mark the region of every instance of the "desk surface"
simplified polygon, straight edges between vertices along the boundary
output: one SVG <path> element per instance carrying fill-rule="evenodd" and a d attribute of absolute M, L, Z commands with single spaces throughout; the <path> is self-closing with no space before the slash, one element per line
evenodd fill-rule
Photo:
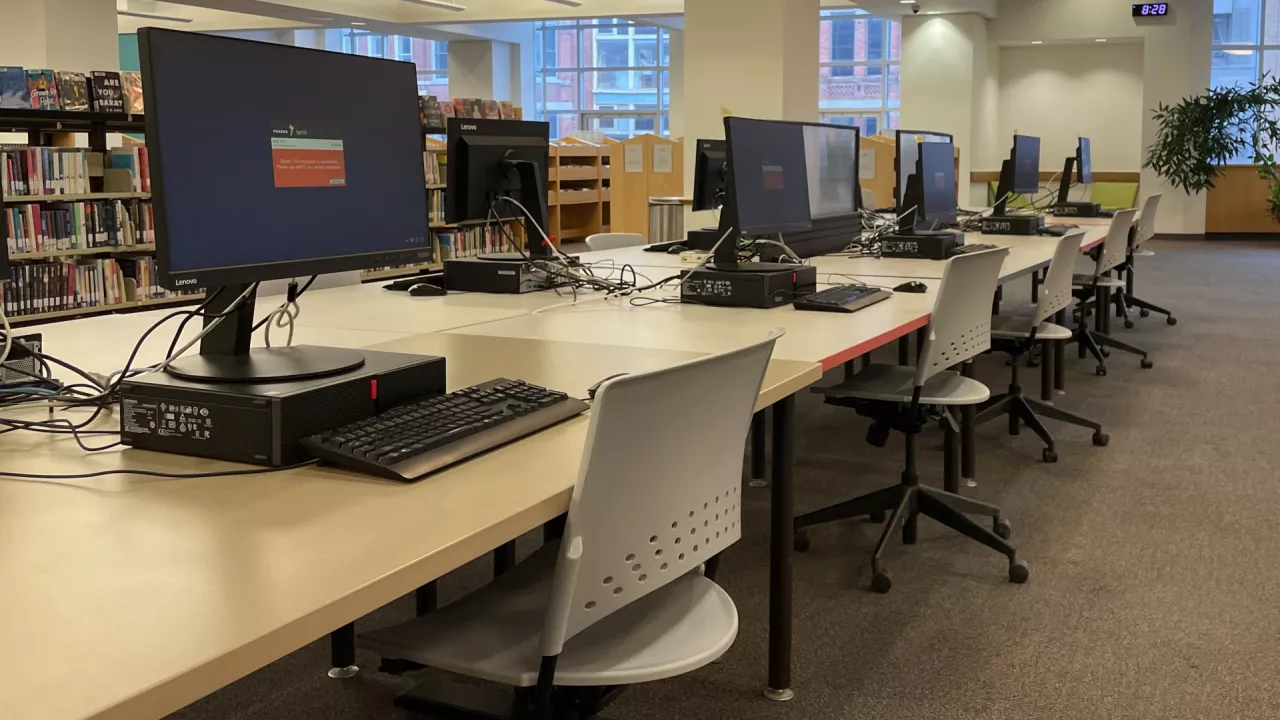
<path fill-rule="evenodd" d="M 579 466 L 588 421 L 580 417 L 412 485 L 387 482 L 324 467 L 254 476 L 174 480 L 121 476 L 53 482 L 0 481 L 0 647 L 23 649 L 4 654 L 0 669 L 7 690 L 0 694 L 0 718 L 158 718 L 310 642 L 564 512 Z M 516 376 L 581 394 L 594 381 L 617 372 L 656 369 L 697 357 L 700 353 L 453 335 L 411 336 L 380 345 L 379 349 L 446 355 L 451 388 L 499 376 Z M 69 474 L 124 467 L 182 472 L 231 468 L 231 464 L 131 450 L 84 454 L 62 438 L 14 432 L 0 437 L 6 471 Z M 765 406 L 818 380 L 821 371 L 814 364 L 776 361 L 769 368 L 759 404 Z"/>

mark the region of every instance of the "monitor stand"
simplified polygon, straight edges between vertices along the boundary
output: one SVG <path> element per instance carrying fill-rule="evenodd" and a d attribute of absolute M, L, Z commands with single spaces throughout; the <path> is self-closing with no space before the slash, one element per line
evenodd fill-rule
<path fill-rule="evenodd" d="M 523 223 L 527 245 L 527 253 L 513 252 L 485 253 L 478 256 L 480 260 L 500 262 L 527 262 L 531 260 L 545 260 L 554 258 L 554 250 L 538 240 L 543 235 L 539 228 L 546 228 L 544 205 L 546 196 L 539 165 L 528 161 L 508 159 L 504 161 L 507 178 L 514 175 L 517 181 L 516 198 L 526 209 L 529 215 L 523 215 Z M 499 200 L 503 196 L 510 197 L 511 192 L 500 193 Z M 497 222 L 503 222 L 504 218 L 499 217 Z"/>
<path fill-rule="evenodd" d="M 197 382 L 270 382 L 295 381 L 335 375 L 359 368 L 365 363 L 365 354 L 357 350 L 310 346 L 300 346 L 273 348 L 250 348 L 254 320 L 255 292 L 251 292 L 244 302 L 215 328 L 201 339 L 199 354 L 180 358 L 169 364 L 165 372 L 181 379 Z M 222 287 L 216 299 L 208 304 L 206 311 L 211 314 L 223 313 L 251 286 L 242 284 Z M 205 318 L 205 327 L 217 320 Z"/>

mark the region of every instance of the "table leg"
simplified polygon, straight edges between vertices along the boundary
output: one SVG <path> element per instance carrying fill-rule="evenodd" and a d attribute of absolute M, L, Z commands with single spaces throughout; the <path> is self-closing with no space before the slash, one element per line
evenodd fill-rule
<path fill-rule="evenodd" d="M 1066 342 L 1053 343 L 1053 387 L 1055 392 L 1060 393 L 1065 392 L 1065 370 Z M 1067 310 L 1063 309 L 1057 312 L 1054 317 L 1054 323 L 1063 326 L 1067 326 Z"/>
<path fill-rule="evenodd" d="M 904 366 L 910 364 L 909 350 L 910 350 L 910 335 L 904 335 L 898 339 L 898 364 Z"/>
<path fill-rule="evenodd" d="M 965 487 L 976 487 L 976 405 L 966 405 L 960 407 L 960 437 L 961 441 L 960 456 L 960 473 Z M 962 364 L 961 369 L 961 375 L 970 378 L 974 377 L 974 365 L 971 360 Z"/>
<path fill-rule="evenodd" d="M 335 679 L 345 679 L 355 676 L 359 671 L 359 667 L 355 665 L 356 658 L 355 637 L 355 623 L 349 623 L 334 631 L 330 634 L 331 646 L 331 668 L 328 672 L 328 676 Z"/>
<path fill-rule="evenodd" d="M 764 693 L 766 698 L 777 701 L 785 701 L 794 698 L 791 684 L 792 606 L 792 550 L 794 527 L 793 468 L 793 418 L 795 410 L 795 396 L 791 395 L 773 405 L 773 451 L 772 456 L 770 589 L 769 602 L 769 655 L 768 686 Z"/>
<path fill-rule="evenodd" d="M 516 551 L 515 540 L 502 544 L 493 551 L 494 563 L 494 578 L 500 576 L 512 568 L 516 563 Z"/>
<path fill-rule="evenodd" d="M 947 492 L 960 494 L 959 471 L 960 460 L 958 456 L 960 444 L 959 436 L 952 424 L 953 418 L 949 409 L 943 411 L 948 415 L 944 420 L 944 488 Z"/>
<path fill-rule="evenodd" d="M 1063 343 L 1044 341 L 1041 345 L 1041 400 L 1045 402 L 1052 402 L 1056 366 L 1056 358 L 1057 346 Z"/>
<path fill-rule="evenodd" d="M 438 606 L 438 592 L 436 580 L 418 588 L 415 592 L 415 612 L 416 616 L 420 617 L 435 611 Z"/>
<path fill-rule="evenodd" d="M 920 355 L 923 351 L 928 335 L 929 328 L 926 326 L 915 331 L 916 349 L 916 360 L 918 363 Z"/>
<path fill-rule="evenodd" d="M 751 464 L 751 478 L 747 484 L 751 487 L 767 487 L 766 474 L 766 451 L 767 421 L 766 410 L 760 410 L 753 415 L 750 434 L 751 444 L 750 460 Z"/>

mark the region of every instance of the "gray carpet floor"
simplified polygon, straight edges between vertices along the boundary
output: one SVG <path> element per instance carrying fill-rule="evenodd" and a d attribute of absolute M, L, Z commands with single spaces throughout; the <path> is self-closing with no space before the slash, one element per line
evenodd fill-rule
<path fill-rule="evenodd" d="M 1093 362 L 1068 353 L 1068 391 L 1058 404 L 1101 420 L 1112 437 L 1110 448 L 1091 447 L 1089 430 L 1053 425 L 1062 461 L 1046 466 L 1034 434 L 1009 437 L 999 421 L 979 431 L 979 485 L 971 494 L 1004 507 L 1032 576 L 1027 585 L 1009 585 L 1003 558 L 924 519 L 918 546 L 891 545 L 886 561 L 895 578 L 891 594 L 869 592 L 869 555 L 880 527 L 858 520 L 815 529 L 811 552 L 795 557 L 795 700 L 781 705 L 761 699 L 766 651 L 768 490 L 746 490 L 743 540 L 727 553 L 719 577 L 740 608 L 741 635 L 723 660 L 687 676 L 633 688 L 606 715 L 640 720 L 752 718 L 966 719 L 1143 718 L 1207 720 L 1280 717 L 1276 669 L 1280 667 L 1280 578 L 1275 481 L 1280 459 L 1274 414 L 1280 391 L 1280 328 L 1274 320 L 1280 297 L 1280 242 L 1153 242 L 1159 255 L 1142 260 L 1138 296 L 1174 308 L 1180 322 L 1175 328 L 1154 316 L 1116 334 L 1153 352 L 1156 368 L 1140 371 L 1137 358 L 1114 353 L 1108 378 L 1094 377 Z M 327 641 L 318 641 L 171 716 L 176 720 L 384 719 L 404 717 L 389 704 L 414 679 L 377 673 L 375 656 L 360 654 L 361 674 L 345 681 L 327 679 Z M 901 438 L 881 450 L 864 443 L 865 419 L 806 397 L 800 406 L 797 446 L 797 509 L 814 509 L 896 481 L 901 468 Z M 482 559 L 442 580 L 443 599 L 456 598 L 484 581 L 490 565 Z M 940 483 L 940 438 L 935 431 L 921 443 L 925 482 Z M 412 601 L 404 598 L 360 622 L 364 629 L 410 617 Z M 979 377 L 998 391 L 1008 383 L 1003 358 L 988 356 L 980 362 Z M 1022 303 L 1030 291 L 1016 284 L 1006 297 Z M 1036 392 L 1039 373 L 1031 372 L 1028 392 Z"/>

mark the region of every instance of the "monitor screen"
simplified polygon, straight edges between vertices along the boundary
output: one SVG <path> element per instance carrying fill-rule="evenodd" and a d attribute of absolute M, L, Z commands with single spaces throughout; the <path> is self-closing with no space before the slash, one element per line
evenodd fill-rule
<path fill-rule="evenodd" d="M 1090 139 L 1085 137 L 1080 137 L 1078 143 L 1077 155 L 1078 171 L 1078 176 L 1080 184 L 1092 184 L 1091 156 L 1091 148 Z"/>
<path fill-rule="evenodd" d="M 814 220 L 851 215 L 857 210 L 857 169 L 859 142 L 859 129 L 852 126 L 817 124 L 805 124 L 803 128 L 810 217 Z"/>
<path fill-rule="evenodd" d="M 917 159 L 919 155 L 918 145 L 923 142 L 934 142 L 953 143 L 953 136 L 949 134 L 931 131 L 905 130 L 896 130 L 896 149 L 895 168 L 897 175 L 895 193 L 895 205 L 899 210 L 903 210 L 901 200 L 906 194 L 907 181 L 911 173 L 915 171 Z"/>
<path fill-rule="evenodd" d="M 231 284 L 421 261 L 430 259 L 421 126 L 418 119 L 417 76 L 414 64 L 198 34 L 144 27 L 139 34 L 146 108 L 146 138 L 150 154 L 161 282 L 170 287 Z"/>
<path fill-rule="evenodd" d="M 1011 192 L 1021 194 L 1034 194 L 1039 192 L 1040 138 L 1029 136 L 1015 135 L 1013 150 L 1013 185 Z"/>
<path fill-rule="evenodd" d="M 957 209 L 957 188 L 953 145 L 949 142 L 921 142 L 919 146 L 919 159 L 916 167 L 921 177 L 921 202 L 923 206 L 921 214 L 924 220 L 938 222 L 951 222 L 956 219 Z"/>
<path fill-rule="evenodd" d="M 747 235 L 766 235 L 804 229 L 810 227 L 810 198 L 807 180 L 804 125 L 787 122 L 725 117 L 727 160 L 731 181 L 731 196 L 727 198 L 737 216 L 738 232 Z"/>

